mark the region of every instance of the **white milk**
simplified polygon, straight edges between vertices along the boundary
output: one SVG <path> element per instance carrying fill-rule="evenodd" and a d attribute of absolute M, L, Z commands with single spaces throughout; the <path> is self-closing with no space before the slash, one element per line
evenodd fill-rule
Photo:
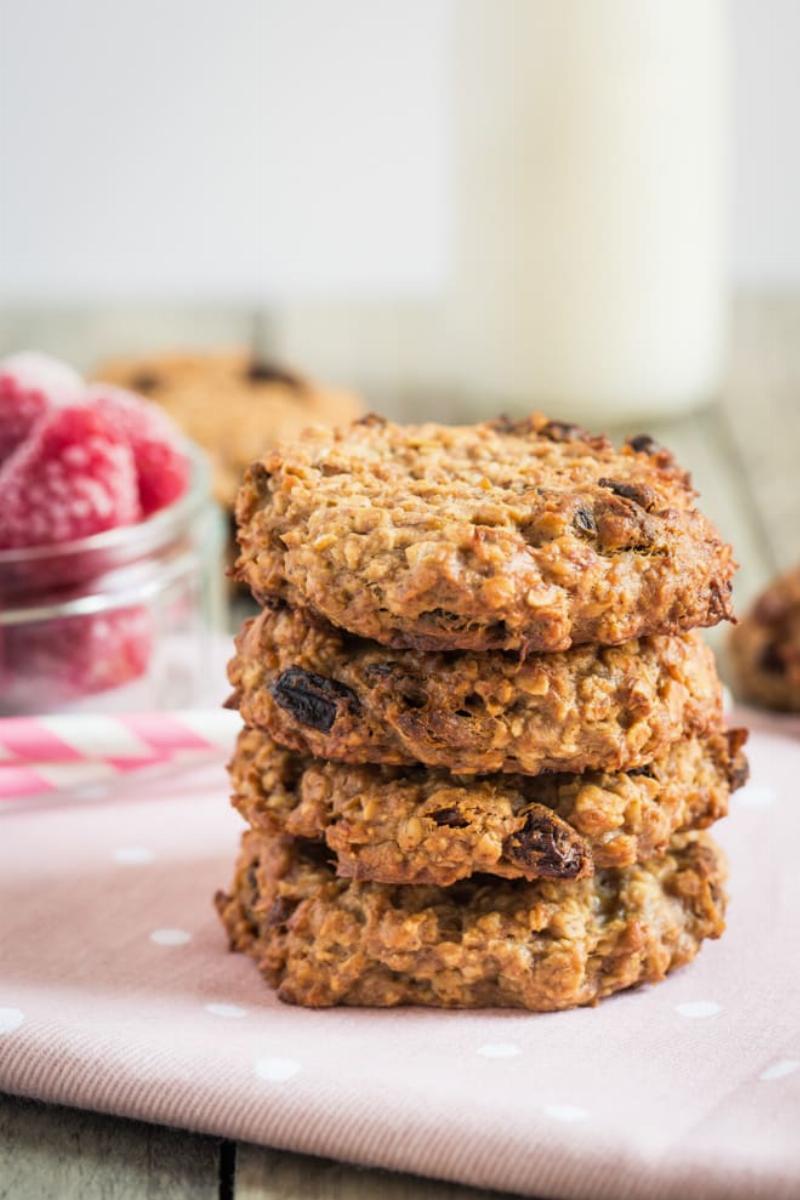
<path fill-rule="evenodd" d="M 723 0 L 456 0 L 452 119 L 454 132 L 452 283 L 448 305 L 454 367 L 474 409 L 537 406 L 579 418 L 620 418 L 685 409 L 710 397 L 718 384 L 724 327 L 727 44 Z"/>

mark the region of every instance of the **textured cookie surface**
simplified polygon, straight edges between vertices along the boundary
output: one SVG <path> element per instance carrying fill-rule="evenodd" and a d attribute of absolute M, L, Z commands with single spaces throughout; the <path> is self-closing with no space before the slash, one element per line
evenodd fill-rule
<path fill-rule="evenodd" d="M 726 814 L 730 791 L 746 779 L 741 730 L 678 743 L 647 768 L 629 773 L 597 773 L 530 776 L 500 775 L 458 777 L 436 769 L 344 765 L 308 758 L 280 748 L 261 732 L 246 730 L 240 736 L 230 769 L 235 805 L 252 827 L 266 836 L 287 835 L 326 843 L 339 876 L 382 883 L 448 885 L 477 873 L 508 878 L 579 879 L 589 877 L 597 869 L 628 866 L 662 853 L 675 833 L 703 828 Z"/>
<path fill-rule="evenodd" d="M 759 597 L 749 612 L 732 631 L 729 642 L 738 694 L 744 699 L 765 707 L 786 711 L 800 711 L 800 568 L 795 568 L 770 584 Z"/>
<path fill-rule="evenodd" d="M 95 373 L 97 378 L 145 395 L 165 407 L 186 433 L 206 450 L 213 464 L 216 497 L 227 509 L 232 507 L 245 468 L 282 438 L 296 438 L 307 425 L 344 423 L 358 416 L 361 406 L 351 393 L 319 386 L 287 370 L 254 359 L 245 350 L 213 353 L 163 354 L 142 358 L 121 358 L 104 363 Z"/>
<path fill-rule="evenodd" d="M 338 880 L 312 843 L 265 839 L 251 832 L 245 835 L 231 895 L 219 894 L 216 902 L 233 948 L 250 954 L 282 1000 L 307 1006 L 420 1004 L 442 1007 L 506 1006 L 545 1011 L 589 1004 L 618 990 L 662 979 L 667 972 L 693 959 L 704 939 L 718 937 L 724 927 L 724 859 L 715 844 L 703 833 L 676 840 L 668 854 L 650 863 L 571 882 L 472 880 L 447 889 L 421 886 L 401 887 Z"/>
<path fill-rule="evenodd" d="M 620 450 L 575 428 L 536 416 L 521 422 L 501 421 L 470 427 L 399 426 L 371 417 L 343 431 L 310 434 L 271 453 L 248 471 L 238 499 L 239 575 L 261 601 L 274 596 L 310 608 L 348 631 L 391 645 L 429 649 L 517 649 L 553 652 L 584 642 L 615 644 L 646 634 L 667 633 L 713 624 L 730 614 L 731 550 L 699 511 L 687 476 L 649 439 L 637 438 Z"/>
<path fill-rule="evenodd" d="M 721 696 L 713 656 L 697 633 L 639 639 L 614 647 L 581 646 L 552 655 L 533 654 L 399 650 L 344 634 L 328 623 L 309 620 L 307 610 L 281 608 L 246 623 L 237 640 L 237 653 L 228 671 L 245 724 L 262 728 L 283 745 L 324 758 L 354 762 L 422 763 L 462 772 L 625 770 L 646 764 L 676 740 L 721 727 Z"/>

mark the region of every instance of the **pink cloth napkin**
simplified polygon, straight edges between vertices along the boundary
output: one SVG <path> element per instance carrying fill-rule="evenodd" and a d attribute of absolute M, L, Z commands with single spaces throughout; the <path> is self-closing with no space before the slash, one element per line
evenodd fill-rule
<path fill-rule="evenodd" d="M 800 875 L 795 858 L 800 841 L 800 743 L 773 725 L 751 740 L 753 782 L 736 798 L 720 836 L 732 859 L 732 900 L 728 935 L 664 984 L 613 998 L 595 1009 L 540 1016 L 514 1012 L 301 1010 L 276 1002 L 249 960 L 229 954 L 210 901 L 214 889 L 229 882 L 240 823 L 227 806 L 223 769 L 212 766 L 162 783 L 151 797 L 131 789 L 108 803 L 20 808 L 0 814 L 0 1090 L 305 1152 L 547 1197 L 771 1198 L 800 1195 Z"/>

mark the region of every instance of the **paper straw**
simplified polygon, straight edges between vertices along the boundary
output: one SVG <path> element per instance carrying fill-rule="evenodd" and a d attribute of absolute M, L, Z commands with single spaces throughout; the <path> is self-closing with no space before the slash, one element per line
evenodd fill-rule
<path fill-rule="evenodd" d="M 242 721 L 236 712 L 221 710 L 193 710 L 112 716 L 100 715 L 55 715 L 0 719 L 0 800 L 55 793 L 113 781 L 145 769 L 180 763 L 192 764 L 229 756 Z"/>

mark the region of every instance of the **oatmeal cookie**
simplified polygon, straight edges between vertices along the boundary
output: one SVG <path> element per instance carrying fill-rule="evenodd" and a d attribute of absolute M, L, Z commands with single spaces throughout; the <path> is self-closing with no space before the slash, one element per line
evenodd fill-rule
<path fill-rule="evenodd" d="M 246 623 L 237 639 L 237 653 L 228 670 L 235 691 L 230 703 L 239 707 L 246 724 L 263 728 L 282 745 L 333 760 L 440 766 L 462 772 L 624 770 L 644 765 L 681 737 L 706 733 L 721 726 L 721 691 L 712 654 L 696 633 L 638 639 L 615 647 L 581 646 L 558 654 L 522 656 L 511 652 L 439 652 L 395 649 L 344 634 L 329 624 L 309 619 L 307 610 L 279 608 Z"/>
<path fill-rule="evenodd" d="M 488 881 L 481 877 L 446 888 L 422 886 L 399 887 L 342 880 L 334 875 L 319 844 L 264 838 L 252 832 L 245 834 L 231 895 L 218 894 L 216 903 L 234 949 L 248 953 L 283 1001 L 314 1007 L 341 1004 L 375 1006 L 418 1004 L 451 1008 L 503 1006 L 545 1011 L 590 1004 L 620 989 L 661 980 L 667 972 L 693 959 L 704 939 L 718 937 L 724 929 L 724 857 L 707 835 L 699 834 L 676 839 L 665 856 L 624 870 L 604 870 L 589 879 L 573 881 Z"/>
<path fill-rule="evenodd" d="M 663 853 L 674 834 L 706 827 L 726 814 L 730 791 L 746 779 L 746 761 L 741 750 L 745 735 L 742 730 L 678 743 L 650 766 L 631 773 L 457 776 L 438 769 L 343 765 L 305 757 L 278 747 L 259 731 L 244 730 L 230 766 L 234 804 L 254 829 L 266 836 L 287 835 L 326 843 L 340 877 L 390 884 L 429 884 L 447 886 L 478 873 L 511 879 L 577 879 L 591 876 L 596 869 L 626 867 Z"/>
<path fill-rule="evenodd" d="M 763 592 L 747 614 L 731 633 L 729 645 L 737 692 L 742 699 L 767 708 L 795 712 L 800 711 L 800 566 L 772 582 Z"/>
<path fill-rule="evenodd" d="M 503 420 L 468 427 L 398 426 L 375 416 L 333 433 L 313 432 L 272 452 L 248 470 L 236 505 L 240 552 L 236 571 L 261 603 L 276 597 L 311 609 L 352 633 L 389 645 L 421 649 L 514 649 L 553 652 L 584 642 L 615 644 L 647 634 L 669 633 L 712 624 L 730 615 L 730 583 L 735 566 L 730 548 L 696 507 L 688 476 L 650 438 L 634 438 L 619 451 L 604 438 L 536 415 L 520 423 Z"/>
<path fill-rule="evenodd" d="M 359 415 L 361 407 L 353 394 L 316 385 L 298 375 L 273 364 L 256 360 L 243 349 L 226 352 L 164 353 L 141 358 L 121 358 L 104 363 L 95 371 L 95 378 L 140 393 L 164 406 L 189 437 L 205 449 L 213 464 L 216 499 L 225 507 L 232 509 L 240 481 L 246 467 L 282 438 L 294 438 L 309 424 L 325 425 L 348 421 Z"/>

